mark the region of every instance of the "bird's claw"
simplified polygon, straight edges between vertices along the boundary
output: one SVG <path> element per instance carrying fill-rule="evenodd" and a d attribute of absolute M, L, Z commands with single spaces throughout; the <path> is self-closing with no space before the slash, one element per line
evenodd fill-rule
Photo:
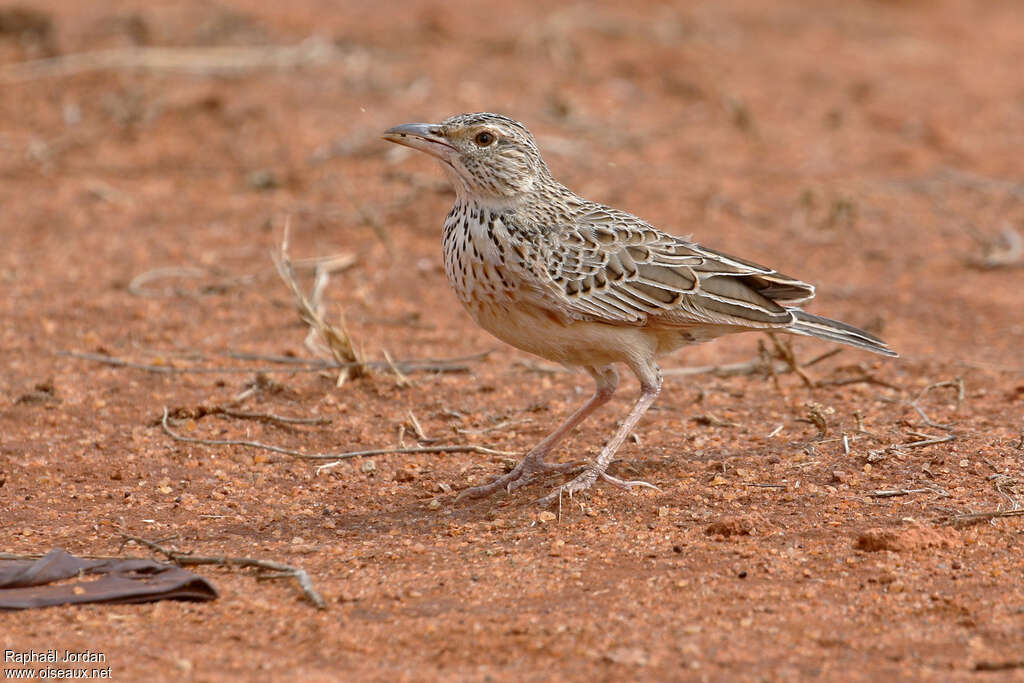
<path fill-rule="evenodd" d="M 456 497 L 456 503 L 468 498 L 482 498 L 493 494 L 502 489 L 509 493 L 532 482 L 537 474 L 548 472 L 569 472 L 577 469 L 583 464 L 578 462 L 566 463 L 547 463 L 538 457 L 532 460 L 529 455 L 510 472 L 497 478 L 489 483 L 465 489 Z"/>
<path fill-rule="evenodd" d="M 648 488 L 656 491 L 660 493 L 662 490 L 658 486 L 642 480 L 624 480 L 611 476 L 604 472 L 600 473 L 601 478 L 616 486 L 627 490 L 636 487 Z"/>
<path fill-rule="evenodd" d="M 550 506 L 555 502 L 560 500 L 563 495 L 567 494 L 570 499 L 577 493 L 590 488 L 599 477 L 620 488 L 629 489 L 636 487 L 648 488 L 662 493 L 660 488 L 648 482 L 641 480 L 622 480 L 606 473 L 593 466 L 588 466 L 585 471 L 569 482 L 558 487 L 551 493 L 537 500 L 536 503 L 544 507 Z"/>

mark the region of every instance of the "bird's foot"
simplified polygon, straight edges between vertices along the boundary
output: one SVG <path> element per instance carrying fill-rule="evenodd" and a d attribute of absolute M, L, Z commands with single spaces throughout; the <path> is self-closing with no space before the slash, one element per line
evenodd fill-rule
<path fill-rule="evenodd" d="M 467 498 L 480 498 L 489 496 L 502 489 L 509 493 L 531 482 L 537 474 L 552 472 L 568 472 L 577 470 L 581 467 L 581 463 L 549 463 L 543 460 L 543 454 L 538 452 L 531 452 L 511 471 L 486 484 L 465 489 L 458 494 L 455 503 Z"/>
<path fill-rule="evenodd" d="M 557 488 L 550 494 L 536 501 L 540 505 L 546 507 L 561 499 L 562 495 L 567 495 L 571 499 L 574 494 L 589 489 L 599 477 L 620 488 L 629 489 L 636 487 L 648 488 L 661 492 L 660 488 L 648 482 L 640 480 L 623 480 L 608 474 L 601 468 L 594 465 L 589 465 L 577 477 Z"/>
<path fill-rule="evenodd" d="M 643 480 L 624 480 L 611 476 L 604 472 L 599 476 L 606 481 L 620 488 L 628 490 L 634 487 L 639 487 L 648 488 L 659 492 L 663 492 L 659 487 Z"/>

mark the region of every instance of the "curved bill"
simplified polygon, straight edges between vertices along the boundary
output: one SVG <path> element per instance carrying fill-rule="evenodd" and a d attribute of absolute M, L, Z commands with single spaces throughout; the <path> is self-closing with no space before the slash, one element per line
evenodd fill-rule
<path fill-rule="evenodd" d="M 409 123 L 393 127 L 385 131 L 381 137 L 385 140 L 425 152 L 433 156 L 440 157 L 445 153 L 443 149 L 456 150 L 453 146 L 447 142 L 439 126 L 425 123 Z"/>

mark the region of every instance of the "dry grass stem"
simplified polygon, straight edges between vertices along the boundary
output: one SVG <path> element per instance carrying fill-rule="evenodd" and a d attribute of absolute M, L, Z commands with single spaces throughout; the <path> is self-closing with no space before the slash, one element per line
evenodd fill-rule
<path fill-rule="evenodd" d="M 1023 507 L 1015 495 L 1017 492 L 1016 488 L 1018 481 L 1014 478 L 1004 474 L 994 474 L 989 477 L 998 493 L 1005 499 L 1010 506 L 1010 510 L 1018 510 Z"/>
<path fill-rule="evenodd" d="M 300 259 L 294 259 L 291 264 L 296 271 L 308 271 L 318 274 L 322 272 L 333 274 L 343 272 L 356 264 L 358 260 L 356 255 L 346 252 L 320 257 L 315 257 Z"/>
<path fill-rule="evenodd" d="M 384 449 L 377 449 L 332 453 L 307 453 L 270 444 L 249 440 L 225 439 L 207 439 L 184 436 L 173 431 L 169 424 L 169 410 L 165 405 L 160 423 L 164 432 L 176 441 L 206 445 L 241 446 L 260 449 L 306 460 L 331 460 L 342 461 L 353 458 L 379 455 L 460 452 L 468 452 L 489 455 L 499 455 L 504 456 L 515 455 L 511 452 L 497 450 L 475 445 L 445 445 Z M 317 471 L 335 466 L 338 462 L 319 467 Z"/>
<path fill-rule="evenodd" d="M 159 290 L 146 287 L 152 281 L 169 278 L 199 278 L 208 274 L 205 269 L 194 267 L 165 267 L 146 271 L 134 277 L 127 287 L 128 291 L 135 296 L 143 297 L 162 296 L 173 296 L 181 292 L 176 288 L 168 287 Z"/>
<path fill-rule="evenodd" d="M 928 393 L 934 389 L 948 387 L 956 390 L 956 403 L 955 407 L 959 410 L 966 398 L 966 392 L 965 385 L 962 378 L 958 377 L 953 380 L 942 381 L 933 383 L 923 388 L 911 403 L 917 403 L 923 399 Z"/>
<path fill-rule="evenodd" d="M 475 445 L 438 445 L 436 446 L 406 447 L 354 451 L 332 454 L 300 456 L 309 459 L 335 459 L 336 461 L 317 466 L 316 474 L 332 469 L 348 459 L 380 455 L 439 453 L 475 453 L 485 455 L 512 456 L 517 454 L 509 451 L 503 451 Z"/>
<path fill-rule="evenodd" d="M 396 385 L 400 388 L 405 388 L 411 386 L 412 383 L 392 360 L 386 349 L 383 353 L 388 366 L 396 378 Z"/>
<path fill-rule="evenodd" d="M 895 448 L 915 448 L 933 445 L 948 442 L 955 440 L 955 436 L 950 434 L 940 437 L 936 437 L 924 439 L 917 441 L 899 444 Z"/>
<path fill-rule="evenodd" d="M 739 426 L 736 422 L 721 418 L 709 412 L 704 414 L 691 417 L 692 421 L 700 425 L 714 427 L 724 427 L 729 428 Z"/>
<path fill-rule="evenodd" d="M 945 431 L 952 431 L 954 425 L 937 423 L 932 420 L 920 405 L 920 401 L 926 397 L 932 390 L 945 387 L 956 389 L 956 399 L 955 410 L 960 409 L 966 397 L 965 386 L 962 378 L 959 377 L 954 380 L 950 380 L 933 383 L 923 388 L 914 399 L 906 403 L 916 411 L 922 420 L 927 426 Z"/>
<path fill-rule="evenodd" d="M 410 425 L 419 442 L 422 443 L 429 443 L 437 441 L 437 439 L 431 438 L 426 435 L 418 419 L 412 410 L 408 410 L 407 415 Z"/>
<path fill-rule="evenodd" d="M 188 48 L 131 47 L 71 54 L 7 65 L 0 69 L 0 83 L 10 84 L 48 78 L 64 77 L 87 72 L 137 70 L 192 73 L 205 76 L 231 74 L 263 69 L 291 69 L 307 65 L 325 64 L 343 58 L 343 54 L 331 41 L 321 38 L 310 38 L 300 43 L 289 46 L 243 46 Z"/>
<path fill-rule="evenodd" d="M 274 259 L 279 275 L 292 292 L 300 318 L 310 328 L 306 340 L 306 345 L 313 353 L 329 353 L 341 367 L 337 380 L 338 387 L 349 379 L 354 379 L 367 374 L 368 370 L 361 353 L 357 350 L 353 341 L 346 328 L 343 315 L 339 315 L 339 321 L 337 326 L 329 324 L 324 318 L 322 296 L 330 277 L 330 270 L 321 264 L 316 266 L 316 276 L 311 296 L 307 297 L 297 283 L 294 268 L 288 253 L 290 225 L 286 222 L 282 244 Z"/>

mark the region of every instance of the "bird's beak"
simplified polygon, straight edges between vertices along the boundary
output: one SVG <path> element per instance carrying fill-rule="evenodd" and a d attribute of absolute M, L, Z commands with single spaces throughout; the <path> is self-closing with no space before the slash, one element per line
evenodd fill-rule
<path fill-rule="evenodd" d="M 435 124 L 417 123 L 408 123 L 390 128 L 382 134 L 382 139 L 422 151 L 433 156 L 443 159 L 456 149 L 445 138 L 440 126 Z"/>

